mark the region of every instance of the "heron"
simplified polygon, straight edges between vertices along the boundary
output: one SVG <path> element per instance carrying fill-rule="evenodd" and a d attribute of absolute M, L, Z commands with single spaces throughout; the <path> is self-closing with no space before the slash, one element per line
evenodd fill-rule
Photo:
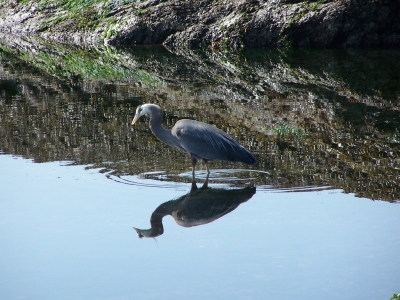
<path fill-rule="evenodd" d="M 152 132 L 157 139 L 174 148 L 188 153 L 191 159 L 192 169 L 192 179 L 195 180 L 195 169 L 197 161 L 201 160 L 205 163 L 207 171 L 207 179 L 210 173 L 208 162 L 211 160 L 219 160 L 244 163 L 248 165 L 254 165 L 256 162 L 254 155 L 248 150 L 238 143 L 235 139 L 225 132 L 212 125 L 189 119 L 182 119 L 176 122 L 170 131 L 162 127 L 163 111 L 158 105 L 147 103 L 137 107 L 134 118 L 132 122 L 132 127 L 143 115 L 150 115 L 149 125 Z"/>

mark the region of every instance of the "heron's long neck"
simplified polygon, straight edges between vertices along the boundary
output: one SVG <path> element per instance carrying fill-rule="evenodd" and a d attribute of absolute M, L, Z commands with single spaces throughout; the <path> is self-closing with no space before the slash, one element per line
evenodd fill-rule
<path fill-rule="evenodd" d="M 172 135 L 171 131 L 166 129 L 162 127 L 161 123 L 162 121 L 162 117 L 160 118 L 152 118 L 151 116 L 150 121 L 150 128 L 154 135 L 161 141 L 169 145 L 177 148 L 181 148 L 179 143 L 176 138 Z"/>
<path fill-rule="evenodd" d="M 151 227 L 150 232 L 151 230 L 151 237 L 155 237 L 163 234 L 164 228 L 163 230 L 162 218 L 166 215 L 160 214 L 155 214 L 153 213 L 150 220 Z"/>
<path fill-rule="evenodd" d="M 156 237 L 162 235 L 164 231 L 162 220 L 164 216 L 169 215 L 171 215 L 174 209 L 176 209 L 177 204 L 177 200 L 172 200 L 167 202 L 166 202 L 158 206 L 154 212 L 152 214 L 150 220 L 151 228 L 146 230 L 136 229 L 139 233 L 140 233 L 145 237 Z"/>

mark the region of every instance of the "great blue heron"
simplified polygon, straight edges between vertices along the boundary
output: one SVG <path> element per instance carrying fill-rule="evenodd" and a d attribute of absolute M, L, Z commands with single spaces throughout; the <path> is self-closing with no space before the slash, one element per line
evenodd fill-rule
<path fill-rule="evenodd" d="M 210 173 L 208 163 L 209 160 L 223 160 L 235 162 L 241 162 L 250 165 L 255 164 L 256 160 L 252 153 L 239 144 L 236 140 L 226 133 L 212 125 L 189 119 L 182 119 L 177 122 L 171 130 L 164 129 L 161 124 L 163 117 L 163 111 L 158 105 L 152 104 L 145 104 L 138 106 L 132 125 L 136 123 L 141 116 L 148 114 L 150 117 L 150 128 L 154 135 L 161 141 L 177 149 L 185 151 L 190 155 L 192 164 L 192 178 L 195 179 L 195 167 L 198 160 L 204 160 L 207 170 L 207 178 Z"/>

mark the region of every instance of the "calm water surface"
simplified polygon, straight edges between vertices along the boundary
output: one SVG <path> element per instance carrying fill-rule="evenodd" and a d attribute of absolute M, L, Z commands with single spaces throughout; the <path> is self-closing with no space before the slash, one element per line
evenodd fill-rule
<path fill-rule="evenodd" d="M 48 43 L 42 40 L 0 36 L 0 242 L 0 299 L 353 299 L 387 299 L 400 290 L 400 226 L 400 159 L 400 74 L 400 52 L 396 50 L 303 51 L 289 52 L 251 50 L 240 54 L 199 52 L 173 53 L 159 47 L 85 49 Z M 180 118 L 190 118 L 216 125 L 232 135 L 255 154 L 258 163 L 253 166 L 212 161 L 209 189 L 201 188 L 205 177 L 204 166 L 197 167 L 198 189 L 191 191 L 190 159 L 155 140 L 144 118 L 132 129 L 130 123 L 138 104 L 155 101 L 165 109 L 164 126 L 169 128 Z M 133 227 L 140 228 L 139 234 L 158 237 L 140 239 Z"/>
<path fill-rule="evenodd" d="M 111 180 L 96 170 L 87 171 L 81 166 L 70 166 L 61 162 L 35 164 L 28 160 L 2 155 L 0 159 L 1 167 L 2 196 L 0 215 L 2 230 L 0 237 L 2 246 L 0 251 L 1 279 L 0 293 L 3 299 L 185 299 L 294 299 L 389 299 L 392 293 L 398 289 L 400 276 L 398 254 L 400 242 L 400 206 L 380 201 L 373 201 L 335 190 L 295 193 L 259 191 L 250 199 L 225 216 L 207 225 L 188 228 L 180 227 L 170 215 L 164 218 L 164 234 L 156 239 L 138 239 L 132 227 L 150 228 L 150 215 L 161 203 L 178 198 L 189 192 L 189 185 L 172 183 L 157 187 L 157 183 L 131 178 L 140 185 L 128 185 Z M 139 184 L 155 184 L 151 188 Z"/>

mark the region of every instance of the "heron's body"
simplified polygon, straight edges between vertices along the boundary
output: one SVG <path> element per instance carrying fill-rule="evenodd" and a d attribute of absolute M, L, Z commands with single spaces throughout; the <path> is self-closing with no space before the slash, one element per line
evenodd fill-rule
<path fill-rule="evenodd" d="M 198 160 L 223 160 L 235 162 L 240 162 L 251 165 L 255 163 L 255 159 L 252 154 L 229 135 L 221 130 L 214 126 L 193 120 L 184 119 L 177 122 L 171 131 L 172 135 L 177 139 L 182 147 L 193 157 Z"/>
<path fill-rule="evenodd" d="M 154 135 L 161 141 L 173 147 L 187 152 L 192 157 L 193 177 L 196 163 L 199 160 L 203 160 L 206 164 L 208 173 L 209 173 L 208 164 L 208 160 L 222 160 L 236 162 L 241 162 L 252 166 L 256 161 L 253 155 L 233 138 L 229 135 L 216 127 L 208 124 L 193 120 L 187 119 L 180 120 L 175 124 L 171 130 L 164 129 L 161 124 L 163 116 L 163 111 L 159 106 L 152 104 L 145 104 L 138 107 L 132 123 L 133 126 L 141 116 L 146 114 L 150 114 L 150 127 Z"/>

